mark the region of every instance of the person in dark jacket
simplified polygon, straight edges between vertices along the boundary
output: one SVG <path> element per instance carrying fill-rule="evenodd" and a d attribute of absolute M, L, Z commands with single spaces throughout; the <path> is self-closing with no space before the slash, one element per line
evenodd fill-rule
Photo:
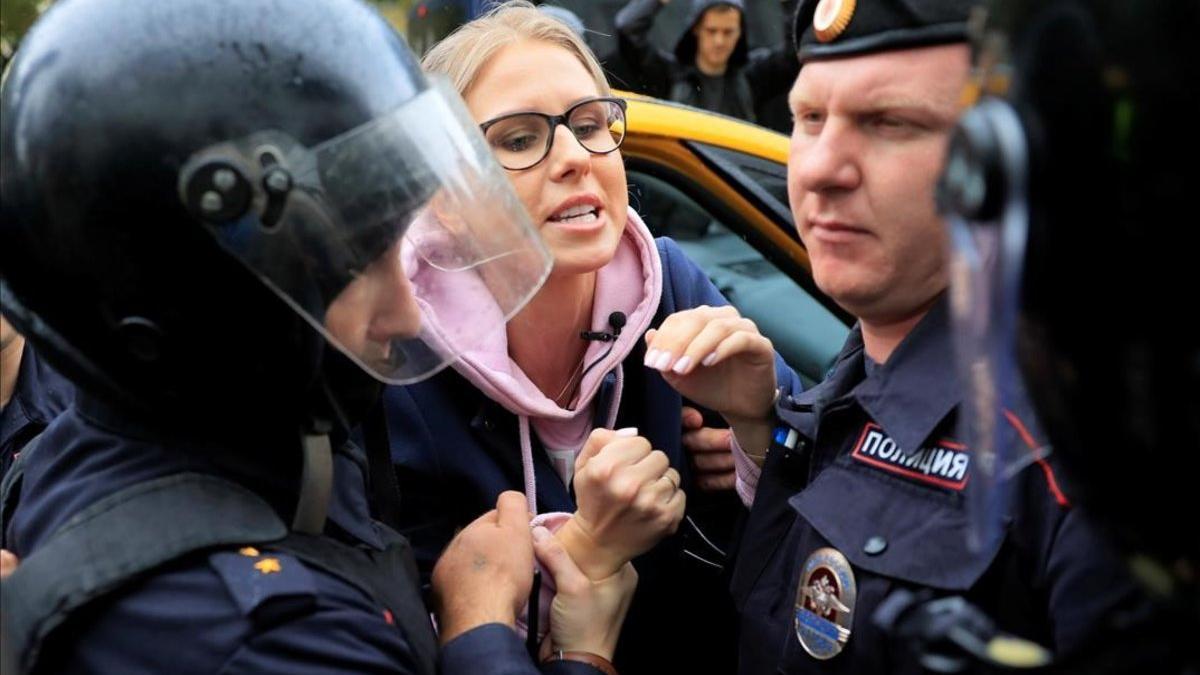
<path fill-rule="evenodd" d="M 427 70 L 447 76 L 459 90 L 556 261 L 547 282 L 506 327 L 476 349 L 463 351 L 452 369 L 418 385 L 390 388 L 385 397 L 398 475 L 408 501 L 408 533 L 425 574 L 457 527 L 472 520 L 505 489 L 524 489 L 537 521 L 551 524 L 585 571 L 606 574 L 603 567 L 635 557 L 640 586 L 620 641 L 617 664 L 624 673 L 733 669 L 733 627 L 721 573 L 730 523 L 741 510 L 730 492 L 707 500 L 699 491 L 681 443 L 681 400 L 648 365 L 662 357 L 645 351 L 642 337 L 668 313 L 686 307 L 727 304 L 707 278 L 672 241 L 656 241 L 628 203 L 627 183 L 619 150 L 624 128 L 624 101 L 613 99 L 595 58 L 572 31 L 525 3 L 510 3 L 464 27 L 425 56 Z M 453 333 L 487 315 L 470 302 L 471 283 L 445 287 L 429 307 L 430 321 Z M 589 440 L 610 435 L 612 428 L 635 434 L 641 450 L 630 447 L 622 461 L 606 448 L 593 457 Z M 626 461 L 654 470 L 636 481 L 605 475 Z M 623 538 L 595 534 L 597 514 L 627 524 Z M 665 489 L 669 485 L 686 493 L 688 506 L 659 519 L 656 508 L 681 507 Z M 780 382 L 798 389 L 794 374 L 779 360 Z M 640 498 L 636 489 L 662 490 L 668 502 Z M 597 499 L 608 501 L 612 508 L 597 508 Z"/>
<path fill-rule="evenodd" d="M 547 531 L 531 530 L 521 494 L 508 492 L 457 535 L 433 572 L 437 636 L 419 589 L 409 545 L 393 528 L 397 498 L 385 440 L 359 448 L 345 439 L 377 402 L 381 382 L 418 380 L 453 357 L 420 328 L 418 300 L 401 267 L 412 255 L 437 259 L 446 275 L 483 268 L 493 285 L 478 292 L 519 306 L 548 270 L 550 257 L 520 212 L 456 94 L 430 85 L 402 40 L 369 6 L 350 0 L 298 0 L 284 5 L 224 0 L 100 0 L 55 5 L 29 33 L 0 91 L 0 296 L 6 315 L 42 356 L 77 385 L 75 402 L 22 451 L 3 488 L 3 544 L 21 559 L 15 571 L 5 555 L 0 606 L 5 672 L 339 673 L 538 672 L 513 626 L 533 586 L 534 547 L 559 586 L 553 640 L 561 648 L 546 671 L 602 673 L 635 579 L 630 568 L 601 584 L 585 580 Z M 455 220 L 453 233 L 418 221 L 429 207 Z M 483 211 L 502 219 L 485 223 L 471 217 Z"/>
<path fill-rule="evenodd" d="M 1079 507 L 1020 392 L 998 400 L 985 419 L 970 402 L 1001 392 L 979 390 L 956 372 L 952 307 L 965 301 L 948 293 L 952 275 L 945 223 L 935 207 L 935 188 L 971 73 L 967 23 L 974 3 L 960 0 L 891 0 L 867 4 L 844 0 L 803 1 L 794 25 L 802 68 L 789 97 L 796 122 L 789 159 L 789 195 L 797 229 L 808 250 L 816 284 L 859 320 L 825 381 L 799 395 L 772 400 L 768 344 L 749 335 L 721 362 L 667 375 L 681 393 L 725 415 L 734 430 L 744 497 L 751 506 L 731 583 L 741 618 L 739 673 L 908 673 L 1043 666 L 1121 643 L 1131 660 L 1099 665 L 1117 672 L 1164 672 L 1171 658 L 1149 604 L 1091 515 Z M 697 331 L 708 311 L 697 309 L 669 317 L 649 346 L 689 358 L 709 352 L 718 336 Z M 999 474 L 1013 487 L 1000 502 L 989 486 Z M 991 531 L 974 527 L 979 509 L 993 514 Z M 982 420 L 991 432 L 979 438 L 968 431 Z"/>
<path fill-rule="evenodd" d="M 662 50 L 650 42 L 649 33 L 656 15 L 668 0 L 632 0 L 617 14 L 618 50 L 624 63 L 636 68 L 642 90 L 652 95 L 750 121 L 757 121 L 756 110 L 758 103 L 775 97 L 788 89 L 799 68 L 793 47 L 787 42 L 772 49 L 756 50 L 751 57 L 745 38 L 745 7 L 742 0 L 693 0 L 686 27 L 671 51 Z"/>

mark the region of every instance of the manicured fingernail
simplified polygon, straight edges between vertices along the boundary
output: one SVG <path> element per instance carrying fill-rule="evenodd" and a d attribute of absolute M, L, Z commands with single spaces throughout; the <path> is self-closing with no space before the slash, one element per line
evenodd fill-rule
<path fill-rule="evenodd" d="M 541 542 L 549 538 L 552 535 L 546 527 L 540 525 L 533 528 L 532 533 L 532 538 L 537 542 Z"/>
<path fill-rule="evenodd" d="M 656 361 L 661 352 L 656 349 L 652 349 L 647 352 L 644 360 L 644 364 L 646 367 L 653 368 Z"/>
<path fill-rule="evenodd" d="M 638 435 L 638 431 L 637 427 L 628 427 L 616 430 L 615 435 L 618 437 L 634 437 Z"/>
<path fill-rule="evenodd" d="M 708 355 L 702 360 L 702 365 L 706 367 L 711 366 L 715 362 L 717 358 L 717 352 L 713 352 Z"/>
<path fill-rule="evenodd" d="M 677 361 L 672 369 L 676 374 L 684 374 L 690 367 L 692 363 L 691 357 L 685 355 Z"/>
<path fill-rule="evenodd" d="M 668 352 L 662 352 L 657 358 L 653 367 L 657 370 L 661 371 L 665 371 L 674 359 L 673 355 Z"/>

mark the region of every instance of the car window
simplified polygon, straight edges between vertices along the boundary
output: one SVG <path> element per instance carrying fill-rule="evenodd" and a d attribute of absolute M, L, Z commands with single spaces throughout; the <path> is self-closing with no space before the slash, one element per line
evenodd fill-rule
<path fill-rule="evenodd" d="M 793 223 L 787 193 L 787 170 L 786 165 L 749 154 L 698 142 L 688 142 L 689 146 L 720 174 L 742 187 L 764 212 L 771 214 L 783 230 L 794 239 L 798 239 Z"/>
<path fill-rule="evenodd" d="M 844 322 L 728 225 L 714 217 L 712 213 L 674 184 L 669 174 L 657 175 L 632 169 L 627 173 L 634 188 L 634 205 L 655 235 L 673 237 L 688 256 L 705 271 L 714 284 L 741 313 L 754 321 L 809 387 L 824 378 L 846 337 L 849 328 Z"/>

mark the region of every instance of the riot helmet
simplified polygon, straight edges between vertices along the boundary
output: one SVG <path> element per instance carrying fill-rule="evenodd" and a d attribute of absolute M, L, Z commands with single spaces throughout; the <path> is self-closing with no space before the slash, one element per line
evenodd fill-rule
<path fill-rule="evenodd" d="M 974 22 L 975 74 L 967 97 L 976 104 L 963 118 L 950 150 L 940 193 L 955 243 L 954 302 L 964 370 L 974 402 L 976 442 L 993 434 L 1004 405 L 1026 395 L 1033 403 L 1049 443 L 1037 452 L 1008 453 L 999 447 L 984 465 L 983 479 L 991 482 L 990 502 L 977 512 L 978 530 L 995 529 L 1011 482 L 1004 479 L 1039 455 L 1052 452 L 1065 470 L 1063 490 L 1126 552 L 1136 576 L 1161 597 L 1190 602 L 1193 618 L 1200 615 L 1200 543 L 1194 535 L 1191 466 L 1200 452 L 1200 333 L 1188 326 L 1198 288 L 1194 259 L 1200 240 L 1193 212 L 1194 193 L 1200 182 L 1200 137 L 1191 128 L 1200 115 L 1200 56 L 1194 37 L 1200 30 L 1200 5 L 1192 0 L 1055 2 L 993 2 Z"/>
<path fill-rule="evenodd" d="M 385 21 L 358 0 L 296 0 L 280 3 L 239 0 L 70 0 L 55 5 L 28 34 L 4 81 L 0 109 L 0 286 L 5 312 L 48 359 L 90 393 L 155 415 L 300 422 L 331 394 L 328 370 L 364 372 L 383 382 L 406 383 L 427 376 L 498 329 L 534 293 L 549 271 L 550 258 L 456 93 L 425 78 L 408 48 Z M 414 313 L 436 311 L 421 298 L 438 291 L 444 275 L 474 274 L 480 320 L 460 334 L 433 333 Z"/>

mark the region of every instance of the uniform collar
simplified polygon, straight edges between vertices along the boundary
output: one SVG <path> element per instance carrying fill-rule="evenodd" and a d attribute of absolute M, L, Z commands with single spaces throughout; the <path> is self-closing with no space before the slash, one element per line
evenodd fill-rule
<path fill-rule="evenodd" d="M 776 414 L 779 419 L 796 430 L 811 437 L 815 435 L 817 422 L 826 407 L 844 398 L 863 377 L 863 344 L 860 326 L 856 324 L 851 330 L 832 367 L 820 383 L 796 395 L 784 397 L 777 402 Z"/>
<path fill-rule="evenodd" d="M 865 376 L 864 364 L 865 354 L 860 324 L 852 329 L 830 372 L 820 384 L 789 400 L 781 401 L 778 408 L 780 418 L 799 429 L 814 432 L 810 427 L 821 416 L 824 408 L 845 400 L 854 401 L 905 450 L 914 451 L 920 448 L 962 399 L 963 393 L 955 374 L 947 302 L 944 295 L 900 344 L 885 364 L 880 364 L 870 379 Z"/>
<path fill-rule="evenodd" d="M 810 406 L 814 409 L 819 409 L 845 396 L 863 376 L 864 347 L 860 325 L 856 323 L 849 333 L 841 350 L 835 359 L 832 367 L 821 382 L 796 396 L 790 401 L 791 407 L 800 406 Z"/>
<path fill-rule="evenodd" d="M 873 420 L 877 423 L 905 450 L 914 451 L 920 448 L 963 398 L 963 392 L 954 370 L 953 348 L 947 298 L 944 294 L 898 346 L 886 363 L 880 365 L 872 377 L 864 379 L 853 389 L 853 396 Z"/>

